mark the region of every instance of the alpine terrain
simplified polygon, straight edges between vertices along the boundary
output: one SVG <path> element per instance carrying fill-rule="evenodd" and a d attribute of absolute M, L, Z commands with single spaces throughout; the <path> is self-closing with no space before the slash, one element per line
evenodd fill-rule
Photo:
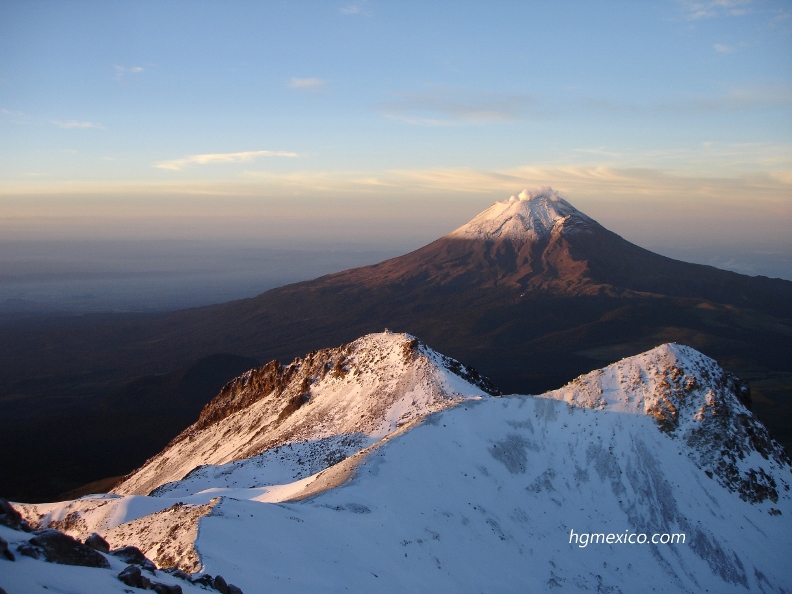
<path fill-rule="evenodd" d="M 0 462 L 5 470 L 0 491 L 13 497 L 46 500 L 90 481 L 123 475 L 163 449 L 169 438 L 184 430 L 190 421 L 172 410 L 199 410 L 211 397 L 189 389 L 176 407 L 170 385 L 187 370 L 222 354 L 235 360 L 285 361 L 386 328 L 419 336 L 440 351 L 473 366 L 506 392 L 541 393 L 624 357 L 669 342 L 688 343 L 750 382 L 752 409 L 784 444 L 792 444 L 792 281 L 743 275 L 670 259 L 638 247 L 600 225 L 547 187 L 497 202 L 463 226 L 411 253 L 376 264 L 274 289 L 253 298 L 166 314 L 106 315 L 9 321 L 0 333 Z M 142 397 L 141 385 L 162 386 L 155 394 Z M 240 373 L 229 368 L 219 385 Z M 54 448 L 53 443 L 69 443 L 70 448 Z M 305 393 L 292 385 L 288 394 Z M 269 445 L 257 438 L 255 449 Z M 180 472 L 172 460 L 165 465 Z"/>
<path fill-rule="evenodd" d="M 10 592 L 128 592 L 144 578 L 164 592 L 190 592 L 212 587 L 219 592 L 544 592 L 789 592 L 792 586 L 790 530 L 792 526 L 792 467 L 785 452 L 749 410 L 746 386 L 708 357 L 689 347 L 668 343 L 581 376 L 561 388 L 538 396 L 504 395 L 472 369 L 433 350 L 411 335 L 388 332 L 365 336 L 345 346 L 313 352 L 285 366 L 275 361 L 234 378 L 202 411 L 197 421 L 110 493 L 55 503 L 0 505 L 0 537 L 6 559 L 0 559 L 0 586 Z"/>

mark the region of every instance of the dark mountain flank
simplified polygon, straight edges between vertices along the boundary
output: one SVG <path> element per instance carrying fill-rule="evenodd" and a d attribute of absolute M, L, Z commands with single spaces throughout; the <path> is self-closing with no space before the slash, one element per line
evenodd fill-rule
<path fill-rule="evenodd" d="M 214 353 L 229 353 L 265 362 L 274 359 L 289 360 L 306 352 L 351 341 L 359 336 L 386 328 L 415 335 L 489 377 L 504 392 L 537 393 L 560 386 L 575 376 L 666 342 L 684 343 L 700 350 L 751 383 L 754 412 L 789 449 L 792 394 L 792 281 L 742 275 L 660 256 L 628 242 L 579 211 L 548 188 L 496 203 L 465 225 L 417 251 L 371 266 L 357 268 L 272 290 L 254 298 L 167 314 L 123 316 L 103 315 L 51 319 L 35 318 L 7 321 L 0 329 L 0 385 L 3 410 L 1 423 L 24 427 L 32 411 L 51 411 L 95 401 L 143 376 L 170 372 Z M 12 486 L 31 480 L 37 471 L 32 460 L 21 477 L 0 483 L 0 493 L 31 499 L 44 493 L 10 493 Z M 85 480 L 126 473 L 157 449 L 141 447 L 141 459 L 125 467 L 106 468 Z M 2 456 L 15 455 L 24 444 L 2 438 Z M 100 445 L 108 450 L 129 447 L 109 439 Z M 148 400 L 145 405 L 150 412 L 161 405 Z M 74 464 L 91 464 L 80 457 Z"/>

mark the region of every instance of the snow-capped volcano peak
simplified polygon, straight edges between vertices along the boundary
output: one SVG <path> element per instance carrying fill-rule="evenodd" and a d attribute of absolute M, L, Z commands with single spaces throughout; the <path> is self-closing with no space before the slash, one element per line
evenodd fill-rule
<path fill-rule="evenodd" d="M 496 240 L 505 239 L 528 242 L 549 236 L 557 226 L 573 216 L 585 221 L 592 221 L 557 194 L 551 187 L 540 187 L 533 191 L 526 189 L 504 201 L 497 202 L 470 221 L 452 232 L 449 237 L 464 239 Z"/>

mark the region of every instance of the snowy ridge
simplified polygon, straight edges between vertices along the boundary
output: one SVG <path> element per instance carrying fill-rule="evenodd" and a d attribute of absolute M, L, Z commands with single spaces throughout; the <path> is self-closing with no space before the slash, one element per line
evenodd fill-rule
<path fill-rule="evenodd" d="M 342 347 L 314 352 L 285 366 L 275 361 L 248 372 L 230 383 L 203 410 L 198 421 L 173 440 L 166 449 L 129 476 L 112 491 L 119 494 L 166 494 L 177 489 L 194 493 L 200 487 L 258 487 L 288 483 L 313 475 L 379 440 L 403 426 L 417 421 L 429 414 L 455 404 L 463 399 L 498 392 L 487 380 L 455 361 L 431 350 L 413 337 L 405 334 L 382 333 L 368 335 Z"/>
<path fill-rule="evenodd" d="M 789 457 L 745 405 L 749 402 L 748 389 L 733 376 L 723 371 L 715 361 L 689 347 L 672 343 L 663 345 L 642 354 L 624 359 L 607 367 L 579 377 L 560 389 L 546 393 L 543 397 L 562 400 L 576 407 L 592 408 L 620 413 L 646 415 L 654 418 L 660 430 L 686 443 L 689 447 L 689 454 L 708 475 L 713 476 L 724 486 L 739 493 L 745 501 L 760 502 L 766 499 L 776 503 L 780 497 L 788 498 L 791 480 Z"/>
<path fill-rule="evenodd" d="M 25 518 L 38 527 L 50 525 L 80 537 L 95 530 L 118 545 L 136 544 L 160 565 L 231 576 L 244 592 L 371 591 L 539 592 L 555 589 L 623 593 L 651 590 L 659 592 L 789 592 L 792 519 L 789 460 L 740 400 L 747 400 L 739 382 L 702 354 L 682 345 L 668 344 L 591 373 L 542 396 L 487 397 L 472 372 L 407 335 L 369 335 L 342 348 L 316 352 L 287 366 L 254 369 L 227 386 L 192 429 L 175 439 L 164 453 L 191 455 L 179 444 L 207 440 L 217 449 L 229 441 L 244 449 L 235 436 L 262 401 L 279 403 L 270 413 L 277 418 L 310 377 L 309 398 L 272 428 L 275 434 L 294 415 L 321 428 L 354 426 L 357 433 L 340 432 L 307 441 L 287 441 L 251 457 L 196 469 L 187 477 L 158 489 L 157 496 L 97 495 L 70 502 L 19 506 Z M 35 580 L 51 589 L 61 582 L 75 582 L 70 568 L 31 573 L 31 560 L 0 576 L 0 586 L 28 592 Z M 676 544 L 574 541 L 571 534 L 676 535 L 684 538 Z M 323 440 L 353 454 L 312 474 L 294 457 L 310 458 L 309 446 L 325 453 Z M 143 469 L 169 469 L 169 457 L 154 458 Z M 254 388 L 279 384 L 278 389 L 256 397 Z M 325 408 L 320 398 L 334 398 L 341 409 Z M 0 527 L 6 540 L 25 538 Z M 377 409 L 379 416 L 361 419 L 358 413 Z M 100 591 L 123 591 L 108 581 Z M 226 416 L 216 408 L 221 402 L 233 411 Z M 337 378 L 328 362 L 341 362 Z M 314 419 L 310 401 L 322 415 Z"/>
<path fill-rule="evenodd" d="M 542 187 L 534 191 L 524 190 L 504 201 L 497 202 L 469 222 L 450 233 L 447 237 L 472 240 L 499 240 L 506 239 L 521 243 L 528 243 L 549 237 L 554 230 L 563 225 L 567 220 L 574 219 L 576 223 L 585 222 L 594 223 L 591 219 L 576 209 L 549 187 Z"/>

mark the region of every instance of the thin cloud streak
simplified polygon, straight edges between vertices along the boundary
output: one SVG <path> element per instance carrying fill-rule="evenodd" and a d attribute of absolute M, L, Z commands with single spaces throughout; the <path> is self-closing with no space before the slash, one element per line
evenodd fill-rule
<path fill-rule="evenodd" d="M 0 190 L 0 197 L 67 194 L 104 195 L 111 193 L 136 195 L 151 194 L 222 196 L 278 196 L 284 191 L 313 194 L 326 192 L 338 195 L 367 192 L 377 189 L 405 197 L 411 193 L 487 194 L 513 192 L 515 188 L 527 185 L 550 185 L 559 189 L 583 194 L 603 190 L 615 196 L 638 195 L 663 195 L 674 193 L 682 200 L 701 194 L 704 188 L 719 188 L 711 197 L 742 199 L 747 195 L 734 190 L 720 193 L 731 186 L 738 188 L 750 187 L 772 193 L 777 201 L 792 206 L 792 169 L 736 174 L 698 174 L 677 170 L 634 166 L 593 165 L 529 165 L 502 170 L 479 170 L 462 168 L 414 169 L 379 171 L 305 171 L 289 173 L 247 172 L 244 179 L 208 182 L 199 180 L 147 182 L 26 184 L 22 186 L 7 186 Z"/>
<path fill-rule="evenodd" d="M 127 67 L 119 65 L 115 65 L 113 66 L 115 73 L 115 80 L 122 84 L 127 84 L 126 75 L 131 74 L 138 74 L 143 72 L 144 68 L 140 66 Z"/>
<path fill-rule="evenodd" d="M 67 121 L 53 120 L 52 123 L 56 126 L 63 129 L 88 129 L 93 128 L 98 129 L 102 129 L 105 127 L 98 123 L 87 121 L 83 121 L 71 120 Z"/>
<path fill-rule="evenodd" d="M 376 106 L 383 116 L 390 119 L 416 125 L 435 126 L 446 126 L 470 124 L 482 124 L 517 120 L 525 116 L 530 108 L 536 105 L 534 98 L 527 95 L 473 92 L 443 89 L 438 91 L 421 93 L 402 93 L 397 95 L 397 99 L 380 103 Z"/>
<path fill-rule="evenodd" d="M 713 18 L 724 15 L 735 16 L 741 16 L 750 13 L 748 6 L 753 0 L 678 0 L 678 2 L 687 13 L 686 18 L 689 20 L 696 20 Z"/>
<path fill-rule="evenodd" d="M 346 15 L 356 15 L 363 14 L 363 8 L 366 4 L 366 0 L 361 0 L 363 1 L 347 4 L 339 8 L 339 13 Z"/>
<path fill-rule="evenodd" d="M 761 238 L 769 245 L 788 244 L 788 230 L 792 220 L 792 171 L 703 176 L 650 168 L 621 168 L 606 166 L 558 166 L 544 165 L 490 171 L 459 168 L 370 172 L 362 171 L 308 171 L 285 174 L 258 172 L 232 182 L 194 180 L 80 184 L 33 182 L 0 190 L 0 233 L 6 237 L 90 236 L 106 234 L 110 228 L 128 236 L 249 237 L 282 237 L 291 241 L 324 238 L 346 241 L 363 238 L 404 242 L 406 236 L 417 237 L 414 248 L 452 230 L 492 203 L 523 189 L 549 185 L 606 227 L 641 245 L 666 245 L 691 238 L 699 242 Z"/>
<path fill-rule="evenodd" d="M 13 123 L 18 125 L 22 125 L 29 124 L 30 120 L 24 112 L 11 110 L 4 108 L 0 108 L 0 114 L 6 118 Z"/>
<path fill-rule="evenodd" d="M 287 86 L 290 88 L 311 92 L 315 92 L 323 90 L 326 85 L 326 81 L 318 78 L 291 78 Z"/>
<path fill-rule="evenodd" d="M 299 157 L 298 153 L 284 151 L 280 151 L 258 150 L 260 151 L 252 151 L 229 153 L 199 154 L 177 159 L 159 162 L 153 166 L 157 168 L 174 171 L 179 171 L 189 165 L 199 165 L 223 163 L 230 163 L 247 162 L 259 157 Z"/>

